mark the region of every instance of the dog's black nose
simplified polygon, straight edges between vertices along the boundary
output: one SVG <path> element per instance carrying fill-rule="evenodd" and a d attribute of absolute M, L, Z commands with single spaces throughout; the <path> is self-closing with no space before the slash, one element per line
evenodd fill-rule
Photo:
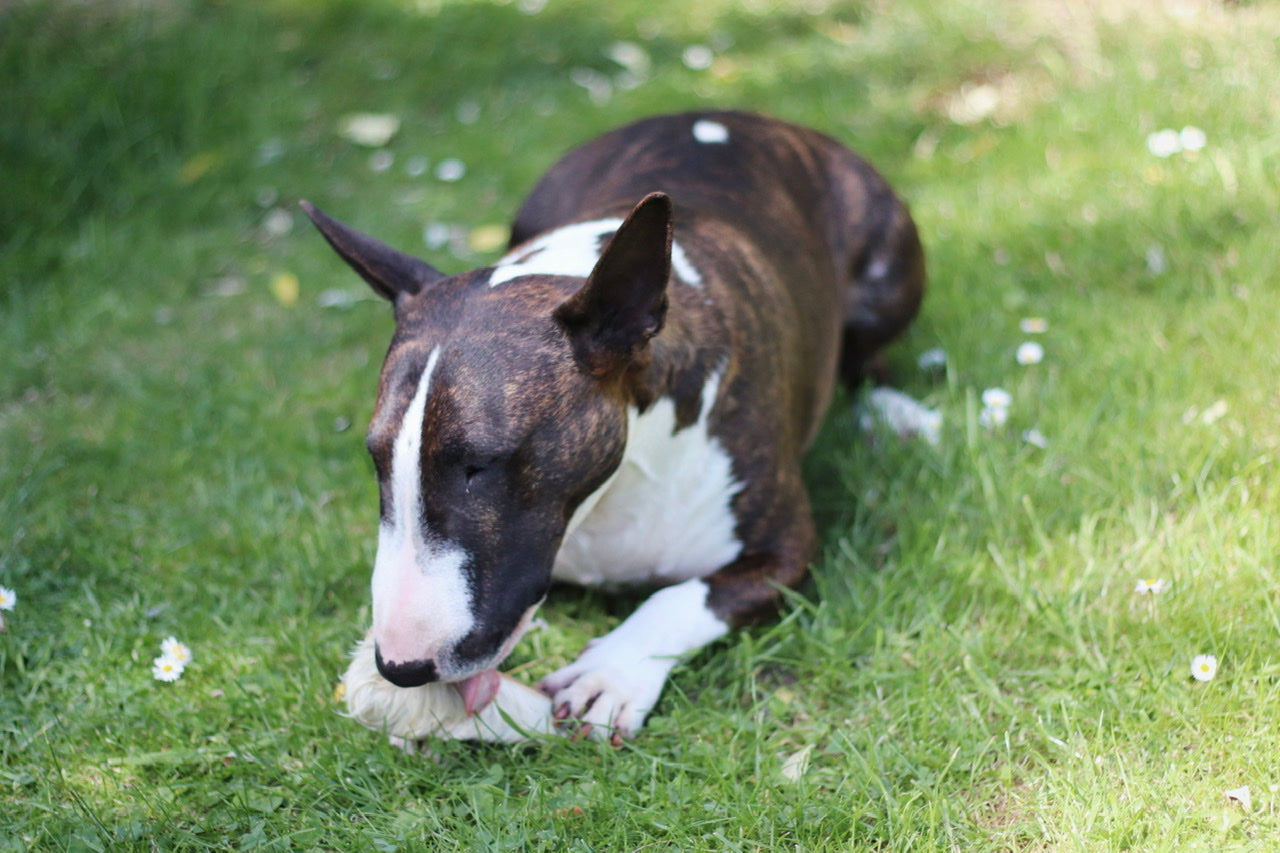
<path fill-rule="evenodd" d="M 402 663 L 388 663 L 383 660 L 379 650 L 375 647 L 375 659 L 378 671 L 387 680 L 399 687 L 415 687 L 439 680 L 439 675 L 434 661 L 429 659 Z"/>

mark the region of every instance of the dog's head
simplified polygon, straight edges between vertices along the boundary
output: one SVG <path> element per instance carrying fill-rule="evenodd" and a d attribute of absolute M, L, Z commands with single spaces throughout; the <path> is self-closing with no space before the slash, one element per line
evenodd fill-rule
<path fill-rule="evenodd" d="M 373 631 L 381 675 L 399 686 L 468 679 L 496 666 L 512 649 L 549 587 L 553 561 L 573 513 L 619 466 L 626 438 L 625 377 L 646 358 L 649 342 L 664 323 L 671 245 L 671 205 L 666 195 L 654 194 L 641 201 L 617 230 L 586 280 L 544 275 L 518 276 L 491 287 L 489 268 L 451 276 L 332 219 L 305 202 L 304 209 L 337 253 L 395 308 L 396 330 L 384 363 L 367 443 L 379 480 L 381 525 L 372 584 Z"/>

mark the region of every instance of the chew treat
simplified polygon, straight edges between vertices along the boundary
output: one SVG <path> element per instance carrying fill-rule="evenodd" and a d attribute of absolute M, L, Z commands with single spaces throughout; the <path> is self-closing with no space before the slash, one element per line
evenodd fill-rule
<path fill-rule="evenodd" d="M 472 715 L 467 714 L 464 700 L 453 684 L 431 683 L 411 688 L 397 687 L 384 679 L 376 668 L 374 642 L 370 632 L 357 646 L 343 680 L 348 714 L 367 727 L 387 733 L 392 738 L 410 742 L 430 737 L 501 742 L 516 742 L 553 731 L 550 699 L 539 691 L 503 674 L 495 699 Z"/>

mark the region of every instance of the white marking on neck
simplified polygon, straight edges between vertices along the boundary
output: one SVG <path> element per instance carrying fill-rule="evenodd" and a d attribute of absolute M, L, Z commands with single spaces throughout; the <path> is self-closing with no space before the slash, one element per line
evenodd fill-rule
<path fill-rule="evenodd" d="M 373 632 L 384 660 L 390 663 L 406 663 L 433 658 L 442 675 L 448 675 L 448 651 L 469 632 L 474 623 L 468 586 L 463 571 L 469 555 L 457 546 L 437 540 L 425 528 L 422 516 L 422 493 L 421 448 L 426 406 L 439 355 L 439 347 L 432 349 L 393 446 L 390 475 L 391 515 L 381 523 L 372 582 Z"/>
<path fill-rule="evenodd" d="M 621 218 L 608 218 L 570 224 L 543 234 L 515 248 L 499 260 L 490 275 L 489 284 L 491 288 L 504 284 L 517 277 L 529 275 L 554 275 L 586 278 L 594 268 L 604 247 L 623 222 Z M 671 256 L 673 270 L 681 281 L 695 288 L 702 288 L 703 278 L 678 242 L 673 241 Z"/>
<path fill-rule="evenodd" d="M 731 502 L 743 485 L 734 477 L 732 460 L 718 439 L 709 434 L 709 417 L 716 400 L 722 373 L 709 376 L 702 393 L 702 408 L 698 421 L 677 432 L 674 400 L 662 396 L 642 415 L 630 409 L 627 442 L 622 462 L 614 475 L 575 512 L 552 572 L 555 578 L 585 585 L 605 584 L 666 583 L 705 576 L 736 558 L 742 552 Z"/>
<path fill-rule="evenodd" d="M 718 122 L 703 119 L 695 122 L 692 127 L 692 134 L 698 142 L 706 144 L 724 144 L 729 141 L 730 135 L 728 128 L 724 125 Z"/>

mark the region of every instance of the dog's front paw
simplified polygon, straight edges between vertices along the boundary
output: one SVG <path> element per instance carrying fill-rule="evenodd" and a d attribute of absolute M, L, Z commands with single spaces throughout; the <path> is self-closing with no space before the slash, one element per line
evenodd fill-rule
<path fill-rule="evenodd" d="M 671 659 L 654 657 L 612 639 L 613 635 L 607 635 L 592 642 L 575 662 L 544 678 L 539 687 L 551 697 L 556 721 L 561 726 L 577 726 L 579 735 L 606 737 L 616 746 L 641 728 L 648 714 L 656 703 L 673 664 Z"/>

